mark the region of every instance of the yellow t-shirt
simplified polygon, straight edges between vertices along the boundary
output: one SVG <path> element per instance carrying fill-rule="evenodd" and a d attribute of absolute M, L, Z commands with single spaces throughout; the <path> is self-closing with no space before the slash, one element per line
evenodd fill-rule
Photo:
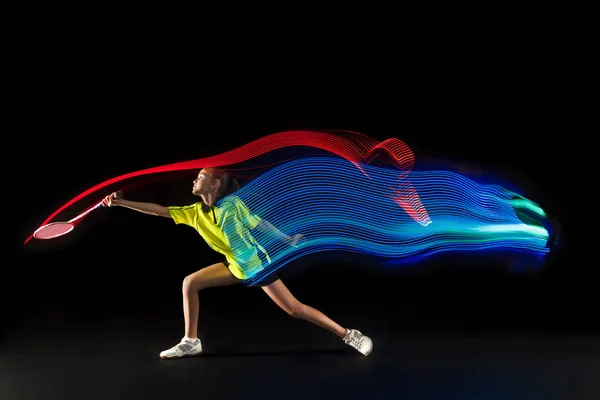
<path fill-rule="evenodd" d="M 208 212 L 204 212 L 201 202 L 185 206 L 168 206 L 172 218 L 176 224 L 185 224 L 195 229 L 212 249 L 224 255 L 229 263 L 229 268 L 233 275 L 242 280 L 252 277 L 263 269 L 261 261 L 257 253 L 257 249 L 265 253 L 266 259 L 270 260 L 264 249 L 254 239 L 250 231 L 256 227 L 261 220 L 259 216 L 251 213 L 244 203 L 236 196 L 229 196 L 222 201 L 219 207 L 215 207 Z M 217 223 L 213 222 L 216 216 Z M 213 218 L 213 209 L 215 214 Z"/>

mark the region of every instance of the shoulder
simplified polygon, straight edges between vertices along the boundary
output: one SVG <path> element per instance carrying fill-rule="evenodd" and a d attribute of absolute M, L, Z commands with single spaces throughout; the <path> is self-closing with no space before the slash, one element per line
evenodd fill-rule
<path fill-rule="evenodd" d="M 197 202 L 192 204 L 180 206 L 168 206 L 169 210 L 183 211 L 190 212 L 201 212 L 202 210 L 202 204 L 201 202 Z"/>
<path fill-rule="evenodd" d="M 239 197 L 234 195 L 230 195 L 225 198 L 221 201 L 220 208 L 225 212 L 233 212 L 242 213 L 247 211 L 247 207 L 243 201 Z"/>
<path fill-rule="evenodd" d="M 233 195 L 229 195 L 221 200 L 220 207 L 234 207 L 241 202 L 241 198 L 240 200 L 238 196 Z"/>
<path fill-rule="evenodd" d="M 236 207 L 244 207 L 244 208 L 248 207 L 243 199 L 236 195 L 229 195 L 222 200 L 222 205 L 224 205 Z"/>

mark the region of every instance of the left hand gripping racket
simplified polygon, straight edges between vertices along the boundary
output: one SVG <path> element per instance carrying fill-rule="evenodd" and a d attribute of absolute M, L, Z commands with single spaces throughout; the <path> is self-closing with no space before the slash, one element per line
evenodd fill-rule
<path fill-rule="evenodd" d="M 40 227 L 34 232 L 33 237 L 37 239 L 51 239 L 62 236 L 72 231 L 79 222 L 90 213 L 95 210 L 103 207 L 103 200 L 96 204 L 96 205 L 72 219 L 68 221 L 65 221 L 49 223 Z M 120 190 L 115 193 L 115 197 L 121 198 L 123 193 Z"/>

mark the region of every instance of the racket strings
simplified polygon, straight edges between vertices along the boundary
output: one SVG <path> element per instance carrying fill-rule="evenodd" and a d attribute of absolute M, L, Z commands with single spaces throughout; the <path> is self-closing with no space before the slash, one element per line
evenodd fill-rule
<path fill-rule="evenodd" d="M 65 234 L 69 232 L 73 229 L 73 225 L 69 223 L 56 223 L 52 224 L 46 225 L 42 227 L 35 232 L 34 237 L 38 239 L 49 239 L 57 237 Z"/>

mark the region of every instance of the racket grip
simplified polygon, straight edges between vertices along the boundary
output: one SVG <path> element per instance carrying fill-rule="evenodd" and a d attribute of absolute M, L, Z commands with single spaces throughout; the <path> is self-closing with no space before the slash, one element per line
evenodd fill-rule
<path fill-rule="evenodd" d="M 122 198 L 123 194 L 123 192 L 122 191 L 119 191 L 115 192 L 115 197 L 120 198 Z M 96 206 L 95 205 L 93 209 L 97 209 L 102 207 L 104 206 L 102 202 L 100 202 Z"/>

